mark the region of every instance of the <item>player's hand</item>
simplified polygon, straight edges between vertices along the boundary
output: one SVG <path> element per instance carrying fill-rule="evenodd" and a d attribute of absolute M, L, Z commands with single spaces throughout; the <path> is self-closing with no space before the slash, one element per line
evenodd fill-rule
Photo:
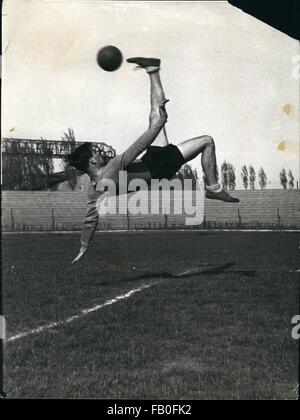
<path fill-rule="evenodd" d="M 81 247 L 79 252 L 75 259 L 73 260 L 72 265 L 76 263 L 84 256 L 88 249 L 87 247 Z"/>

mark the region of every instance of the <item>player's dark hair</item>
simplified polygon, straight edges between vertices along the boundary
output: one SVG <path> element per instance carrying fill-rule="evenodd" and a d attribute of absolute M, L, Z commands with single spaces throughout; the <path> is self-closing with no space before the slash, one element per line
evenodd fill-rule
<path fill-rule="evenodd" d="M 65 157 L 65 161 L 68 165 L 72 166 L 81 171 L 86 172 L 89 165 L 89 160 L 92 156 L 92 150 L 91 148 L 92 144 L 90 143 L 84 143 L 75 149 L 72 153 Z"/>

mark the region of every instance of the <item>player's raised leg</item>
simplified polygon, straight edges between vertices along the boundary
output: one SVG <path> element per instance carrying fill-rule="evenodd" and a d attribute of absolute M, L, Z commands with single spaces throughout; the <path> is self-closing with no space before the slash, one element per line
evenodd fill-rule
<path fill-rule="evenodd" d="M 200 154 L 202 154 L 201 158 L 201 162 L 206 182 L 206 194 L 207 198 L 229 202 L 238 203 L 240 200 L 233 197 L 222 189 L 217 179 L 217 168 L 215 146 L 215 142 L 211 136 L 205 135 L 188 140 L 181 143 L 177 146 L 184 158 L 185 162 L 188 162 L 196 157 Z"/>
<path fill-rule="evenodd" d="M 161 105 L 167 102 L 162 85 L 160 77 L 160 61 L 159 59 L 139 57 L 136 57 L 126 60 L 130 63 L 138 64 L 138 68 L 144 68 L 149 75 L 150 79 L 151 95 L 150 93 L 151 103 L 151 109 L 149 119 L 150 126 L 155 125 L 160 117 L 160 109 Z M 169 144 L 167 135 L 165 127 L 163 127 L 156 139 L 152 145 L 162 147 L 166 146 Z"/>
<path fill-rule="evenodd" d="M 163 89 L 160 77 L 159 71 L 149 72 L 151 91 L 151 108 L 149 120 L 151 126 L 156 123 L 160 116 L 160 112 L 159 108 L 162 103 L 166 103 L 166 98 Z M 163 147 L 169 144 L 165 126 L 164 126 L 156 139 L 153 144 L 153 146 L 158 146 Z"/>

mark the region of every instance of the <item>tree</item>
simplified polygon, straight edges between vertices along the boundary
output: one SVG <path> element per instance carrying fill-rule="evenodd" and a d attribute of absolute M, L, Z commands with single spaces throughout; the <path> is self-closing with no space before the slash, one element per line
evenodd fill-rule
<path fill-rule="evenodd" d="M 225 191 L 229 190 L 233 191 L 236 187 L 236 180 L 235 169 L 233 165 L 224 161 L 222 165 L 221 166 L 221 181 L 222 187 Z M 217 170 L 217 178 L 219 181 L 219 173 Z"/>
<path fill-rule="evenodd" d="M 226 191 L 227 191 L 229 186 L 228 177 L 228 165 L 226 161 L 225 160 L 221 166 L 221 180 L 222 188 Z"/>
<path fill-rule="evenodd" d="M 188 164 L 186 164 L 182 166 L 178 172 L 176 177 L 181 180 L 188 179 L 194 179 L 195 177 L 193 168 Z"/>
<path fill-rule="evenodd" d="M 194 178 L 197 179 L 199 178 L 197 169 L 195 167 L 193 170 Z"/>
<path fill-rule="evenodd" d="M 294 178 L 293 174 L 291 170 L 289 170 L 288 173 L 289 180 L 288 184 L 290 189 L 293 189 L 294 187 Z"/>
<path fill-rule="evenodd" d="M 288 179 L 287 180 L 286 170 L 283 168 L 280 173 L 280 180 L 281 184 L 285 190 L 287 189 Z"/>
<path fill-rule="evenodd" d="M 182 185 L 184 185 L 184 181 L 185 179 L 189 179 L 193 180 L 192 184 L 194 190 L 196 187 L 197 182 L 198 184 L 198 177 L 197 170 L 192 168 L 191 165 L 187 164 L 186 164 L 180 168 L 175 177 L 181 181 Z"/>
<path fill-rule="evenodd" d="M 219 182 L 220 176 L 219 169 L 217 165 L 216 166 L 216 176 L 217 182 Z"/>
<path fill-rule="evenodd" d="M 242 168 L 241 175 L 243 183 L 245 189 L 247 190 L 249 185 L 249 177 L 248 170 L 245 164 Z"/>
<path fill-rule="evenodd" d="M 264 190 L 266 188 L 267 184 L 267 176 L 263 168 L 260 168 L 258 176 L 259 178 L 259 182 L 261 190 Z"/>
<path fill-rule="evenodd" d="M 74 130 L 68 127 L 68 131 L 63 133 L 63 135 L 61 138 L 61 140 L 69 144 L 70 146 L 71 151 L 72 153 L 76 146 L 76 141 L 75 137 Z M 67 181 L 72 191 L 75 189 L 78 181 L 78 176 L 74 170 L 74 176 L 70 177 Z M 65 171 L 69 171 L 69 167 L 67 163 L 63 161 L 63 166 Z"/>
<path fill-rule="evenodd" d="M 235 190 L 236 184 L 236 180 L 235 169 L 232 164 L 227 164 L 227 177 L 229 190 L 231 191 Z"/>
<path fill-rule="evenodd" d="M 249 166 L 249 181 L 251 190 L 255 190 L 256 173 L 254 168 L 253 166 Z"/>
<path fill-rule="evenodd" d="M 52 152 L 51 148 L 46 141 L 41 142 L 39 149 L 39 153 L 33 152 L 28 143 L 22 143 L 17 140 L 7 142 L 3 141 L 2 145 L 3 155 L 2 163 L 3 183 L 4 189 L 11 190 L 43 190 L 47 189 L 48 181 L 49 177 L 54 169 L 52 157 Z"/>

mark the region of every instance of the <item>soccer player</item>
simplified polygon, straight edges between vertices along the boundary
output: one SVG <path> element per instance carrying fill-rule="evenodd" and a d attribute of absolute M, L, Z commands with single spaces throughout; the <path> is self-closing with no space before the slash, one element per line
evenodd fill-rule
<path fill-rule="evenodd" d="M 199 136 L 176 145 L 169 144 L 165 126 L 168 117 L 165 106 L 168 101 L 165 97 L 160 78 L 160 59 L 137 57 L 126 60 L 130 63 L 137 64 L 137 69 L 145 69 L 150 78 L 151 94 L 151 103 L 150 122 L 148 130 L 142 135 L 122 154 L 108 161 L 92 143 L 86 143 L 80 146 L 66 158 L 69 165 L 89 175 L 91 180 L 88 193 L 89 201 L 85 219 L 83 223 L 81 238 L 81 248 L 73 264 L 79 261 L 87 251 L 96 229 L 98 221 L 98 212 L 96 206 L 97 200 L 104 191 L 100 180 L 112 180 L 115 184 L 118 192 L 119 171 L 127 171 L 128 185 L 132 179 L 143 179 L 148 183 L 153 179 L 172 179 L 178 171 L 182 165 L 202 154 L 201 161 L 206 183 L 206 197 L 231 203 L 236 203 L 240 201 L 223 190 L 217 180 L 217 169 L 214 139 L 208 135 Z M 141 159 L 137 159 L 144 151 L 148 151 Z"/>

